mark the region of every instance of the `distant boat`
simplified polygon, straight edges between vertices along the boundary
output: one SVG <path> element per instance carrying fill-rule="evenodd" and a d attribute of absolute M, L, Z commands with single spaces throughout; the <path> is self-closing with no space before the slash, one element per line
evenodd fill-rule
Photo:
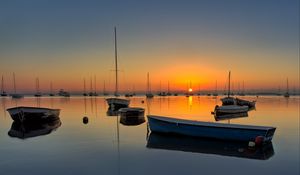
<path fill-rule="evenodd" d="M 104 80 L 103 87 L 103 96 L 105 96 L 109 95 L 106 91 L 105 81 Z"/>
<path fill-rule="evenodd" d="M 33 95 L 36 97 L 41 97 L 42 95 L 39 88 L 39 78 L 36 78 L 36 93 Z"/>
<path fill-rule="evenodd" d="M 150 80 L 149 75 L 149 71 L 147 74 L 147 88 L 146 97 L 149 98 L 153 98 L 154 96 L 151 91 Z"/>
<path fill-rule="evenodd" d="M 20 107 L 16 107 L 7 109 L 12 119 L 17 122 L 23 122 L 42 121 L 50 121 L 55 120 L 59 118 L 60 110 L 60 109 L 41 108 L 39 107 L 32 107 L 18 106 Z"/>
<path fill-rule="evenodd" d="M 169 81 L 168 82 L 168 91 L 166 95 L 169 96 L 173 95 L 172 94 L 170 91 L 170 88 Z"/>
<path fill-rule="evenodd" d="M 9 136 L 11 137 L 15 137 L 21 139 L 25 139 L 49 134 L 53 131 L 54 131 L 61 126 L 61 122 L 59 119 L 48 122 L 40 122 L 34 123 L 26 122 L 28 123 L 13 122 L 11 128 L 8 133 Z"/>
<path fill-rule="evenodd" d="M 53 92 L 53 86 L 51 81 L 50 83 L 50 92 L 49 96 L 55 96 L 55 94 Z"/>
<path fill-rule="evenodd" d="M 8 96 L 4 89 L 4 79 L 2 74 L 1 88 L 1 95 L 2 97 L 7 96 Z"/>
<path fill-rule="evenodd" d="M 213 96 L 218 96 L 217 89 L 217 82 L 216 80 L 215 87 L 215 93 L 214 91 Z"/>
<path fill-rule="evenodd" d="M 84 91 L 83 96 L 87 96 L 88 94 L 86 92 L 86 81 L 84 77 Z"/>
<path fill-rule="evenodd" d="M 255 141 L 258 137 L 262 138 L 262 142 L 268 142 L 272 140 L 274 134 L 276 129 L 275 127 L 259 126 L 244 125 L 234 124 L 229 124 L 208 122 L 204 122 L 187 120 L 172 118 L 164 117 L 160 116 L 148 115 L 148 123 L 149 127 L 152 132 L 156 132 L 168 134 L 175 134 L 192 136 L 197 137 L 201 137 L 218 139 L 227 140 L 236 140 L 249 142 L 250 141 Z"/>
<path fill-rule="evenodd" d="M 289 91 L 288 78 L 287 81 L 287 90 L 285 94 L 284 95 L 285 98 L 289 98 L 290 96 Z"/>
<path fill-rule="evenodd" d="M 66 97 L 70 97 L 70 93 L 66 91 L 63 90 L 65 89 L 60 89 L 60 90 L 58 94 L 60 96 Z"/>
<path fill-rule="evenodd" d="M 262 160 L 266 160 L 274 155 L 274 150 L 272 142 L 265 144 L 260 147 L 253 148 L 249 148 L 248 143 L 236 141 L 230 141 L 213 139 L 203 138 L 190 137 L 186 136 L 170 135 L 166 135 L 157 133 L 153 133 L 151 132 L 147 140 L 147 148 L 152 149 L 158 149 L 174 151 L 181 151 L 186 152 L 206 154 L 210 154 L 222 156 L 227 156 L 241 158 Z"/>
<path fill-rule="evenodd" d="M 15 93 L 11 94 L 11 97 L 17 99 L 25 97 L 21 94 L 18 94 L 16 90 L 16 84 L 15 77 L 15 73 L 13 73 L 13 78 L 14 92 Z"/>
<path fill-rule="evenodd" d="M 108 106 L 109 104 L 109 109 L 116 110 L 123 107 L 128 107 L 130 102 L 131 101 L 127 99 L 115 98 L 108 98 L 106 99 Z M 118 62 L 117 55 L 117 41 L 116 26 L 114 29 L 115 52 L 115 76 L 116 74 L 115 83 L 115 97 L 117 97 L 119 96 L 118 91 L 118 67 L 117 60 Z"/>
<path fill-rule="evenodd" d="M 229 75 L 228 92 L 227 97 L 221 99 L 222 103 L 223 106 L 228 105 L 233 105 L 244 106 L 248 106 L 248 108 L 255 108 L 256 102 L 257 101 L 250 101 L 238 98 L 230 97 L 231 92 L 230 91 L 230 77 L 231 73 L 229 70 Z"/>

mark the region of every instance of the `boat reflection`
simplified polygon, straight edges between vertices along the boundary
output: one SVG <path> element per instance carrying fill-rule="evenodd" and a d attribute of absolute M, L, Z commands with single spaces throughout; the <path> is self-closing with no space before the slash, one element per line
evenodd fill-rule
<path fill-rule="evenodd" d="M 240 118 L 248 117 L 248 113 L 247 112 L 243 112 L 243 113 L 227 114 L 221 115 L 214 115 L 216 121 L 225 120 Z"/>
<path fill-rule="evenodd" d="M 119 110 L 113 110 L 109 108 L 108 109 L 106 113 L 107 116 L 118 116 L 119 112 Z"/>
<path fill-rule="evenodd" d="M 120 123 L 127 126 L 134 126 L 139 125 L 145 122 L 145 120 L 144 113 L 138 114 L 139 115 L 127 114 L 121 113 L 120 116 Z"/>
<path fill-rule="evenodd" d="M 31 123 L 27 122 L 19 123 L 21 122 L 13 122 L 11 128 L 8 133 L 9 136 L 18 138 L 23 139 L 45 135 L 47 135 L 54 131 L 61 126 L 61 122 L 60 119 L 57 119 L 57 120 L 46 122 L 35 122 Z"/>
<path fill-rule="evenodd" d="M 224 156 L 228 156 L 242 158 L 253 159 L 266 160 L 274 155 L 274 151 L 273 147 L 272 142 L 269 143 L 260 147 L 254 148 L 249 148 L 247 142 L 226 141 L 210 139 L 189 137 L 183 136 L 167 135 L 155 133 L 151 132 L 148 138 L 147 143 L 147 148 L 159 149 L 188 152 L 208 154 L 212 154 Z"/>

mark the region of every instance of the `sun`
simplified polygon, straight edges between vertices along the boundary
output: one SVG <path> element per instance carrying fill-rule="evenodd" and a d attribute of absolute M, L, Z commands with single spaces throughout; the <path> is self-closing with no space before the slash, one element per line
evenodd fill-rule
<path fill-rule="evenodd" d="M 188 91 L 191 92 L 193 91 L 192 88 L 189 88 Z"/>

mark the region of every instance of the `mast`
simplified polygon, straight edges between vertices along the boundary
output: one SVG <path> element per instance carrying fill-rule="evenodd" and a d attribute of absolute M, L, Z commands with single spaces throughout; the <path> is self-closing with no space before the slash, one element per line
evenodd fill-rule
<path fill-rule="evenodd" d="M 86 94 L 86 79 L 84 77 L 84 94 Z"/>
<path fill-rule="evenodd" d="M 230 95 L 230 76 L 231 72 L 229 70 L 229 78 L 228 91 L 228 98 Z"/>
<path fill-rule="evenodd" d="M 92 77 L 90 77 L 90 94 L 92 95 L 93 88 L 92 81 Z"/>
<path fill-rule="evenodd" d="M 103 90 L 103 95 L 107 94 L 106 93 L 105 81 L 104 79 Z"/>
<path fill-rule="evenodd" d="M 150 82 L 149 77 L 149 71 L 147 74 L 147 93 L 150 94 L 150 83 L 149 80 Z"/>
<path fill-rule="evenodd" d="M 288 82 L 288 77 L 287 79 L 287 93 L 289 93 L 289 89 Z"/>
<path fill-rule="evenodd" d="M 114 27 L 114 35 L 115 51 L 115 72 L 116 70 L 115 75 L 116 76 L 115 79 L 116 77 L 115 82 L 115 96 L 118 96 L 118 69 L 117 54 L 117 40 L 116 27 Z"/>
<path fill-rule="evenodd" d="M 50 83 L 50 93 L 53 94 L 53 89 L 52 80 Z"/>
<path fill-rule="evenodd" d="M 96 90 L 97 92 L 96 87 L 96 75 L 94 75 L 94 95 L 96 95 Z"/>
<path fill-rule="evenodd" d="M 168 82 L 168 93 L 167 91 L 168 95 L 170 92 L 169 81 Z"/>
<path fill-rule="evenodd" d="M 215 94 L 217 94 L 217 81 L 216 79 L 215 88 Z"/>
<path fill-rule="evenodd" d="M 36 92 L 38 95 L 39 91 L 39 78 L 36 78 Z"/>
<path fill-rule="evenodd" d="M 4 93 L 4 79 L 2 74 L 2 79 L 1 84 L 2 82 L 1 87 L 1 93 Z"/>
<path fill-rule="evenodd" d="M 13 71 L 13 79 L 14 91 L 15 95 L 16 93 L 16 84 L 15 77 L 15 73 Z"/>

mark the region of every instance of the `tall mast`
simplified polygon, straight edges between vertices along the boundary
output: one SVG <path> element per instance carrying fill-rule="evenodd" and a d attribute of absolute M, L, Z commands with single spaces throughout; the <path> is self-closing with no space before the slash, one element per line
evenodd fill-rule
<path fill-rule="evenodd" d="M 86 79 L 84 77 L 84 93 L 86 93 Z"/>
<path fill-rule="evenodd" d="M 287 79 L 287 93 L 289 93 L 289 89 L 288 82 L 288 77 Z"/>
<path fill-rule="evenodd" d="M 90 77 L 90 93 L 92 93 L 93 89 L 92 81 L 92 77 Z"/>
<path fill-rule="evenodd" d="M 39 93 L 39 78 L 36 78 L 36 93 Z"/>
<path fill-rule="evenodd" d="M 52 94 L 53 93 L 53 89 L 52 80 L 50 83 L 50 93 Z"/>
<path fill-rule="evenodd" d="M 105 81 L 104 79 L 103 90 L 103 94 L 107 93 L 106 92 Z"/>
<path fill-rule="evenodd" d="M 170 92 L 169 81 L 168 82 L 168 93 L 167 91 L 168 95 Z"/>
<path fill-rule="evenodd" d="M 1 93 L 4 93 L 4 79 L 2 74 L 2 79 L 1 84 L 2 82 L 1 87 Z"/>
<path fill-rule="evenodd" d="M 116 27 L 114 27 L 114 33 L 115 49 L 115 72 L 116 70 L 115 75 L 116 76 L 115 79 L 116 77 L 115 82 L 115 96 L 118 96 L 118 69 L 117 54 L 117 40 Z"/>
<path fill-rule="evenodd" d="M 96 96 L 96 90 L 97 92 L 96 87 L 96 75 L 94 75 L 94 92 Z"/>
<path fill-rule="evenodd" d="M 217 93 L 217 81 L 216 79 L 215 88 L 215 93 Z"/>
<path fill-rule="evenodd" d="M 229 78 L 228 91 L 228 98 L 230 95 L 230 76 L 231 72 L 229 70 Z"/>
<path fill-rule="evenodd" d="M 147 93 L 150 93 L 150 89 L 149 76 L 149 71 L 147 74 Z"/>
<path fill-rule="evenodd" d="M 15 95 L 16 93 L 16 84 L 15 77 L 15 73 L 13 73 L 13 77 L 14 91 Z"/>

